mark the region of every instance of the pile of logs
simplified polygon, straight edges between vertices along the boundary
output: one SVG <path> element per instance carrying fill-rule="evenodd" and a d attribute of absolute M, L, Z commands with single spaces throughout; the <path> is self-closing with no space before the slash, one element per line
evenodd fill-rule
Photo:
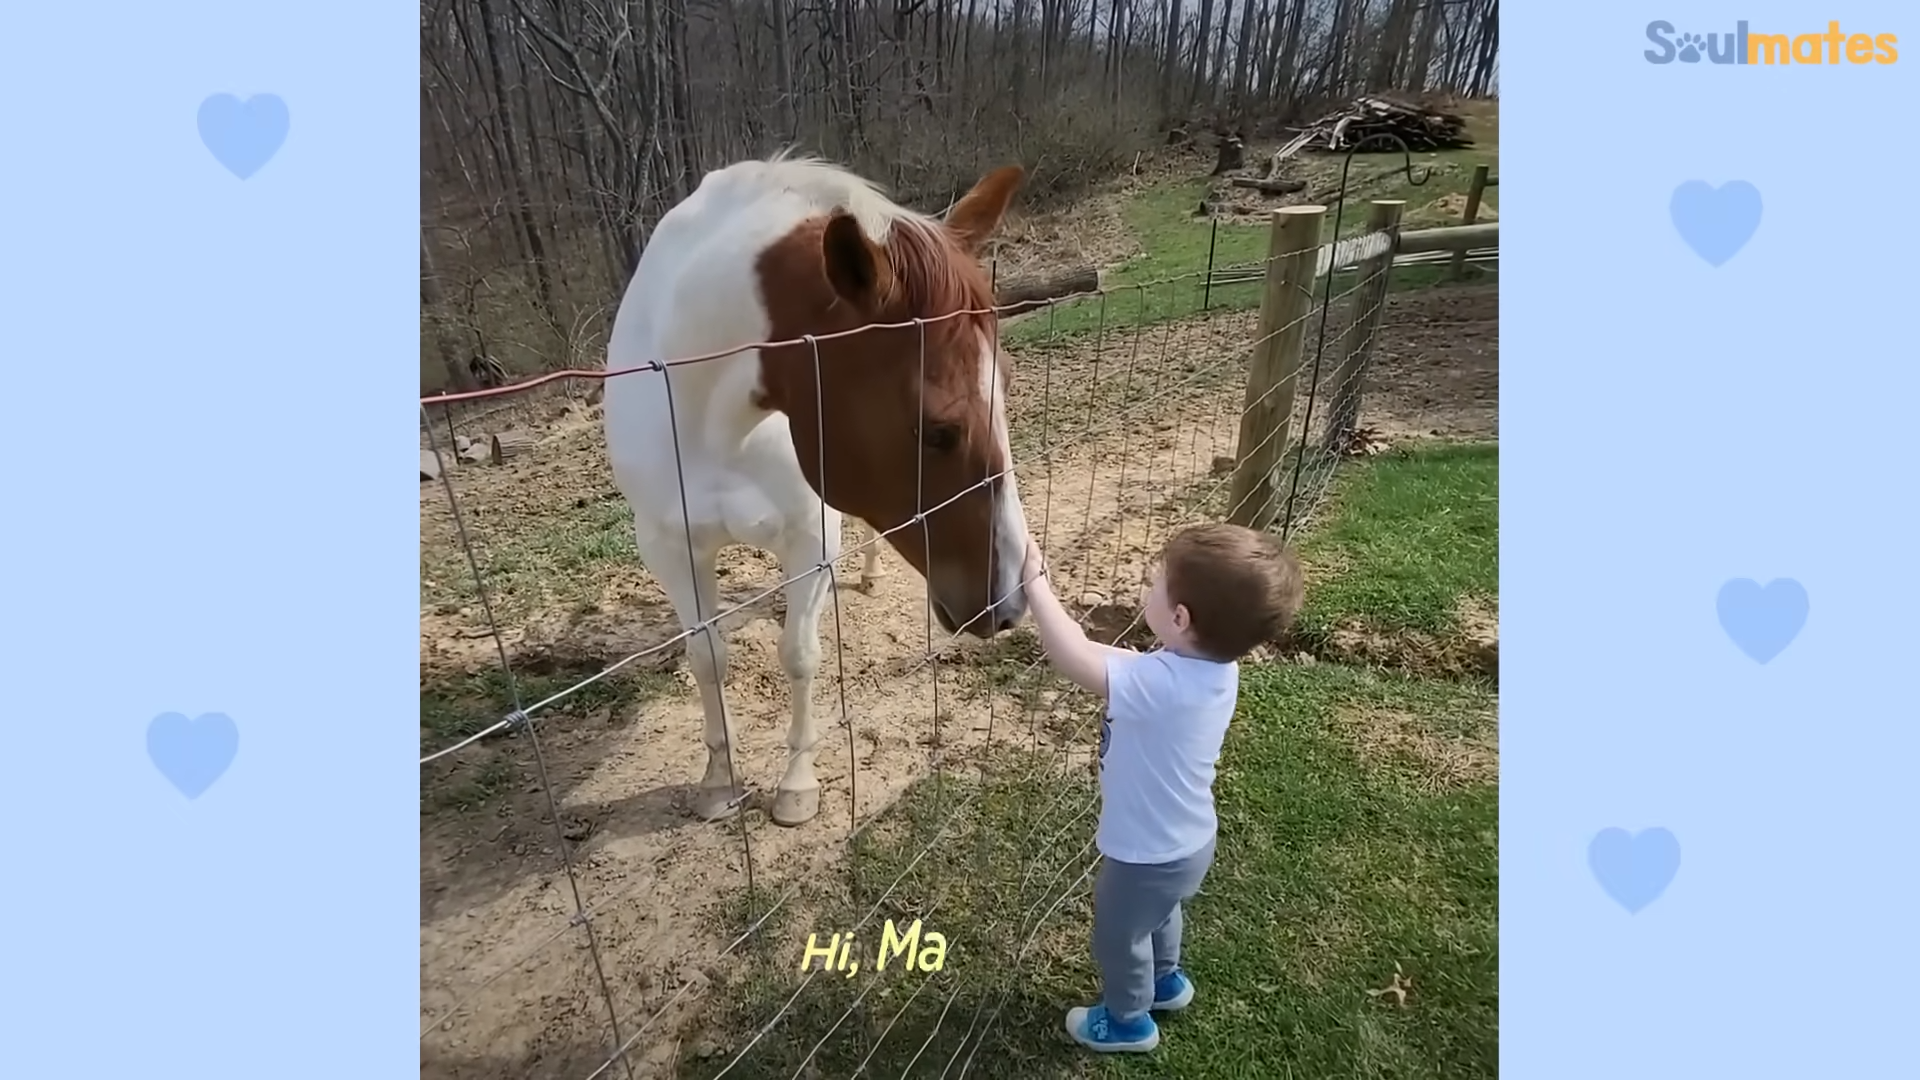
<path fill-rule="evenodd" d="M 1340 152 L 1349 150 L 1376 134 L 1397 136 L 1414 152 L 1470 147 L 1473 141 L 1465 136 L 1465 121 L 1459 116 L 1376 96 L 1361 96 L 1345 108 L 1323 117 L 1305 128 L 1273 155 L 1269 167 L 1269 176 L 1280 163 L 1301 150 L 1310 149 Z M 1400 145 L 1385 138 L 1367 143 L 1361 152 L 1399 152 Z"/>

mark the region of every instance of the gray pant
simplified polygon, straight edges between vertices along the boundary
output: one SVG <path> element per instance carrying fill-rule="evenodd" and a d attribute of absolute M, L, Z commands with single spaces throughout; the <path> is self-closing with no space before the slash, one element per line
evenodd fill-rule
<path fill-rule="evenodd" d="M 1152 1003 L 1154 981 L 1179 966 L 1182 931 L 1181 902 L 1196 893 L 1213 860 L 1215 844 L 1211 839 L 1203 849 L 1188 857 L 1165 864 L 1134 864 L 1103 858 L 1094 889 L 1093 953 L 1103 978 L 1103 1002 L 1116 1020 L 1131 1021 L 1148 1011 Z"/>

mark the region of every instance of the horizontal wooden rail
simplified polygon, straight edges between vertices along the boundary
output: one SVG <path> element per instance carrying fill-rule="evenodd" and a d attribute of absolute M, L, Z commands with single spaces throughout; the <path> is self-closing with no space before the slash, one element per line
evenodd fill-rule
<path fill-rule="evenodd" d="M 1452 226 L 1401 232 L 1395 251 L 1402 254 L 1413 254 L 1437 251 L 1451 251 L 1498 246 L 1498 221 L 1460 226 Z"/>

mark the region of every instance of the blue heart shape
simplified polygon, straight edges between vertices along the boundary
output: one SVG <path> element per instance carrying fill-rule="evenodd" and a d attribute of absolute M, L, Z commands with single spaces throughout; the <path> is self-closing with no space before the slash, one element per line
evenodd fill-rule
<path fill-rule="evenodd" d="M 1744 247 L 1757 230 L 1762 214 L 1762 201 L 1758 189 L 1746 181 L 1730 181 L 1717 189 L 1700 180 L 1684 182 L 1674 190 L 1670 203 L 1670 216 L 1682 239 L 1702 258 L 1715 267 L 1723 265 Z"/>
<path fill-rule="evenodd" d="M 216 713 L 204 714 L 191 720 L 181 713 L 164 713 L 150 721 L 147 733 L 148 754 L 158 770 L 189 799 L 196 799 L 226 772 L 237 754 L 239 735 L 236 725 L 227 715 Z"/>
<path fill-rule="evenodd" d="M 1605 892 L 1631 914 L 1636 914 L 1661 896 L 1677 874 L 1681 853 L 1678 839 L 1666 828 L 1654 827 L 1633 835 L 1620 828 L 1604 828 L 1589 844 L 1588 858 L 1591 871 Z"/>
<path fill-rule="evenodd" d="M 222 93 L 210 96 L 201 103 L 198 112 L 198 129 L 203 142 L 216 159 L 240 179 L 247 179 L 273 158 L 287 137 L 290 121 L 287 105 L 275 94 L 257 94 L 243 103 L 234 95 Z"/>
<path fill-rule="evenodd" d="M 1763 587 L 1753 580 L 1741 578 L 1727 581 L 1719 591 L 1716 603 L 1718 618 L 1725 632 L 1742 651 L 1759 663 L 1765 664 L 1778 655 L 1793 641 L 1806 623 L 1810 606 L 1808 594 L 1802 585 L 1793 579 L 1776 579 Z"/>

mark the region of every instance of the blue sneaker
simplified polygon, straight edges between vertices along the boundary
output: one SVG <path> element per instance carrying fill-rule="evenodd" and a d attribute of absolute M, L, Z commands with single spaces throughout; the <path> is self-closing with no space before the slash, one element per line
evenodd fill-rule
<path fill-rule="evenodd" d="M 1154 982 L 1154 994 L 1151 1009 L 1157 1011 L 1178 1011 L 1190 1004 L 1194 996 L 1194 985 L 1181 969 L 1176 969 Z"/>
<path fill-rule="evenodd" d="M 1123 1025 L 1113 1018 L 1104 1005 L 1070 1008 L 1066 1018 L 1066 1030 L 1080 1044 L 1094 1051 L 1107 1052 L 1143 1052 L 1153 1050 L 1159 1043 L 1159 1031 L 1150 1014 L 1143 1015 L 1133 1022 Z"/>

